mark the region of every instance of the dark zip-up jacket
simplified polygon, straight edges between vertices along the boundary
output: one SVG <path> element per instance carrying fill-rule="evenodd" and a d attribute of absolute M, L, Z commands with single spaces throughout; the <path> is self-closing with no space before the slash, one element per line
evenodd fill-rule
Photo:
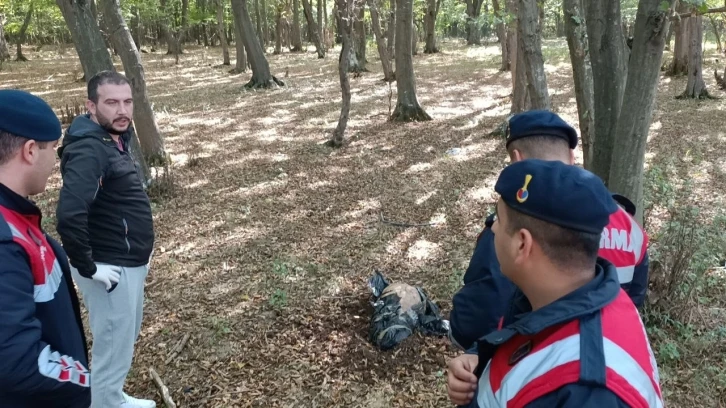
<path fill-rule="evenodd" d="M 57 211 L 57 229 L 71 264 L 85 277 L 91 277 L 97 270 L 94 261 L 127 267 L 135 267 L 147 264 L 153 247 L 154 235 L 152 214 L 149 200 L 137 172 L 137 165 L 134 159 L 128 152 L 130 141 L 130 131 L 121 136 L 124 152 L 120 151 L 110 135 L 87 114 L 77 117 L 69 128 L 58 151 L 61 162 L 61 172 L 63 180 Z"/>
<path fill-rule="evenodd" d="M 0 184 L 0 276 L 0 406 L 4 408 L 88 408 L 90 404 L 90 374 L 88 370 L 88 352 L 83 330 L 78 298 L 73 285 L 66 255 L 60 245 L 41 229 L 41 212 L 33 203 Z"/>

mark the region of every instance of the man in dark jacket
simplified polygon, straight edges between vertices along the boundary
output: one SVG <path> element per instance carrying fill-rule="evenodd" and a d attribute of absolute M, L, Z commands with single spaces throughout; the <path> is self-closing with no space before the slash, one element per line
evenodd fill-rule
<path fill-rule="evenodd" d="M 455 294 L 450 319 L 450 339 L 464 349 L 469 349 L 477 339 L 497 329 L 515 290 L 514 284 L 502 274 L 494 249 L 494 234 L 491 228 L 495 218 L 493 214 L 487 218 L 484 229 L 479 236 L 468 268 L 464 276 L 464 286 Z M 610 222 L 603 231 L 599 255 L 615 265 L 621 285 L 638 308 L 644 303 L 648 280 L 647 234 L 631 215 L 635 213 L 634 205 L 624 197 L 613 195 L 622 207 L 611 216 Z M 518 114 L 510 119 L 506 147 L 512 162 L 530 159 L 556 160 L 568 164 L 574 164 L 574 149 L 577 144 L 577 135 L 574 129 L 557 115 L 548 111 L 535 110 Z M 574 207 L 582 204 L 573 202 Z"/>
<path fill-rule="evenodd" d="M 154 242 L 153 220 L 149 201 L 136 170 L 136 162 L 129 152 L 133 103 L 131 88 L 127 79 L 119 73 L 104 71 L 91 78 L 88 84 L 88 100 L 86 105 L 90 113 L 76 118 L 68 129 L 59 152 L 63 184 L 57 209 L 58 232 L 70 260 L 73 277 L 83 295 L 83 300 L 88 310 L 93 343 L 91 352 L 95 386 L 92 390 L 92 408 L 114 408 L 155 407 L 154 401 L 132 398 L 122 391 L 133 357 L 134 345 L 140 330 L 143 312 L 144 286 Z"/>
<path fill-rule="evenodd" d="M 41 99 L 23 91 L 11 90 L 0 90 L 0 261 L 0 375 L 0 406 L 7 408 L 88 408 L 90 404 L 88 358 L 77 295 L 72 284 L 66 255 L 60 245 L 43 231 L 41 224 L 41 211 L 26 197 L 43 192 L 56 160 L 54 149 L 61 135 L 60 123 L 51 108 Z"/>

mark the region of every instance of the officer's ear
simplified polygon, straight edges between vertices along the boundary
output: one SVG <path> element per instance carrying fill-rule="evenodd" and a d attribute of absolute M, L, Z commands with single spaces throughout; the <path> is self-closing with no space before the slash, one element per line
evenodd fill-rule
<path fill-rule="evenodd" d="M 29 139 L 21 146 L 18 153 L 21 159 L 24 163 L 32 165 L 37 161 L 39 154 L 40 145 L 35 140 Z"/>
<path fill-rule="evenodd" d="M 534 245 L 534 241 L 531 232 L 525 228 L 520 228 L 515 234 L 516 245 L 516 249 L 515 264 L 522 264 L 526 262 L 531 259 L 533 249 Z"/>
<path fill-rule="evenodd" d="M 570 149 L 570 159 L 569 163 L 570 165 L 574 165 L 575 163 L 575 153 L 574 149 Z"/>

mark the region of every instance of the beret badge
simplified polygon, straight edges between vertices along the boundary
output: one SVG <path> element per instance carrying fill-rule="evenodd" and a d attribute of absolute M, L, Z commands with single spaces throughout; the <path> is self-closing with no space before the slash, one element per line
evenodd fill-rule
<path fill-rule="evenodd" d="M 518 190 L 516 194 L 516 198 L 519 203 L 524 203 L 528 198 L 528 191 L 527 189 L 530 182 L 532 178 L 532 175 L 528 174 L 525 176 L 525 180 L 523 186 Z"/>

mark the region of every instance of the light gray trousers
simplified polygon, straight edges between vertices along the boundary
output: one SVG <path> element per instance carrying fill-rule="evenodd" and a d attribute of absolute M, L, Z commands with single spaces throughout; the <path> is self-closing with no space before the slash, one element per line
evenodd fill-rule
<path fill-rule="evenodd" d="M 107 293 L 105 285 L 89 278 L 82 277 L 75 268 L 71 267 L 72 276 L 81 292 L 83 300 L 89 314 L 90 327 L 93 339 L 91 353 L 91 408 L 117 408 L 124 402 L 123 391 L 124 384 L 132 363 L 135 343 L 140 331 L 143 316 L 144 284 L 148 271 L 148 265 L 130 268 L 123 267 L 118 284 L 111 292 Z"/>

